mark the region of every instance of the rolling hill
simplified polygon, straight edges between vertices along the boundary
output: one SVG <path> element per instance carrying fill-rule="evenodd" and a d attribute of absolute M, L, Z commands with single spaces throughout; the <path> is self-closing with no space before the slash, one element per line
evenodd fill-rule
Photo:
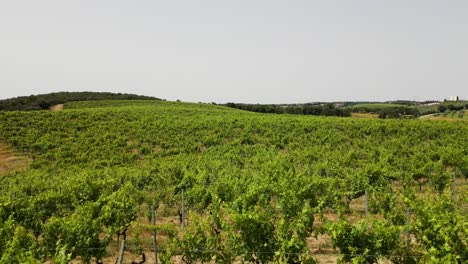
<path fill-rule="evenodd" d="M 112 100 L 160 100 L 160 99 L 153 97 L 129 94 L 102 92 L 59 92 L 55 93 L 25 96 L 1 100 L 0 101 L 0 111 L 21 111 L 44 110 L 49 109 L 52 105 L 63 104 L 67 102 L 82 101 Z"/>
<path fill-rule="evenodd" d="M 0 176 L 0 263 L 43 262 L 49 260 L 57 262 L 102 260 L 106 263 L 114 263 L 122 240 L 126 237 L 125 258 L 129 262 L 145 253 L 149 262 L 153 253 L 153 232 L 157 231 L 159 258 L 162 262 L 211 262 L 228 263 L 242 260 L 249 262 L 311 263 L 340 258 L 346 261 L 369 261 L 384 260 L 396 262 L 400 259 L 454 261 L 466 259 L 467 185 L 465 179 L 468 167 L 468 122 L 434 122 L 422 120 L 391 120 L 260 114 L 215 105 L 149 100 L 106 100 L 100 101 L 66 102 L 64 111 L 0 111 L 0 141 L 32 161 L 24 169 L 5 172 Z M 408 222 L 411 234 L 408 252 L 405 243 Z M 151 222 L 153 207 L 156 215 L 156 225 Z"/>

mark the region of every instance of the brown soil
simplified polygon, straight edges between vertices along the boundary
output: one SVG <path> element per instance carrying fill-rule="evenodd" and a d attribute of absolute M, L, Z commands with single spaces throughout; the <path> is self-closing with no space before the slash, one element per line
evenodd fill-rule
<path fill-rule="evenodd" d="M 16 153 L 8 146 L 6 144 L 0 143 L 0 175 L 5 174 L 12 171 L 22 169 L 28 167 L 31 162 L 30 158 L 20 155 Z"/>
<path fill-rule="evenodd" d="M 362 113 L 354 112 L 351 114 L 352 118 L 378 118 L 378 114 L 368 113 Z"/>
<path fill-rule="evenodd" d="M 51 106 L 49 109 L 50 111 L 55 112 L 62 111 L 64 108 L 64 104 L 56 104 L 58 105 Z"/>

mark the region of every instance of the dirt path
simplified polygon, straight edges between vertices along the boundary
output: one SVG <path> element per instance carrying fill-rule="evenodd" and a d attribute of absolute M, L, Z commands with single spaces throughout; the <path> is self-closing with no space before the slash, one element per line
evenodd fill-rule
<path fill-rule="evenodd" d="M 56 104 L 58 105 L 51 106 L 49 109 L 50 111 L 55 112 L 62 111 L 64 108 L 64 104 Z"/>
<path fill-rule="evenodd" d="M 28 167 L 31 162 L 30 158 L 23 156 L 19 155 L 13 151 L 10 147 L 3 143 L 0 143 L 0 175 L 5 174 L 12 171 Z"/>
<path fill-rule="evenodd" d="M 370 119 L 374 119 L 378 118 L 378 114 L 370 113 L 363 113 L 353 112 L 352 114 L 351 112 L 351 117 L 354 118 L 361 118 Z"/>

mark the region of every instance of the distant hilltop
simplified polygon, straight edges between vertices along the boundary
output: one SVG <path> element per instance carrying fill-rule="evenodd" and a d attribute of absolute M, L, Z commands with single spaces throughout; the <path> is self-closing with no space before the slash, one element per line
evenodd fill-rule
<path fill-rule="evenodd" d="M 46 94 L 25 96 L 2 100 L 0 100 L 0 110 L 7 111 L 17 111 L 46 110 L 55 105 L 75 101 L 86 101 L 109 100 L 161 100 L 161 99 L 154 97 L 130 94 L 103 92 L 58 92 L 56 93 L 52 93 Z"/>

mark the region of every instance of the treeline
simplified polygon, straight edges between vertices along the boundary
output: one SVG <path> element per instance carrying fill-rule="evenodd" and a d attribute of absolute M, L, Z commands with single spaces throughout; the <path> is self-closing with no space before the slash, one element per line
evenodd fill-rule
<path fill-rule="evenodd" d="M 254 112 L 265 113 L 288 114 L 309 115 L 326 116 L 330 116 L 351 117 L 351 110 L 347 108 L 339 108 L 332 104 L 307 104 L 287 105 L 265 104 L 246 104 L 232 103 L 228 103 L 224 106 Z"/>
<path fill-rule="evenodd" d="M 402 106 L 403 107 L 388 108 L 384 109 L 380 109 L 378 112 L 378 117 L 383 119 L 388 118 L 415 118 L 419 116 L 420 116 L 420 111 L 419 113 L 418 109 L 412 107 Z"/>
<path fill-rule="evenodd" d="M 43 110 L 48 109 L 52 106 L 58 104 L 75 101 L 85 101 L 108 100 L 161 100 L 161 99 L 153 97 L 130 94 L 103 92 L 58 92 L 56 93 L 52 93 L 46 94 L 25 96 L 2 100 L 0 100 L 0 110 L 7 111 L 20 111 Z"/>
<path fill-rule="evenodd" d="M 416 118 L 422 115 L 437 113 L 441 113 L 447 111 L 456 111 L 464 109 L 468 109 L 468 105 L 466 102 L 452 103 L 442 103 L 438 105 L 431 106 L 419 105 L 411 101 L 400 101 L 390 103 L 361 103 L 357 104 L 352 102 L 338 103 L 319 103 L 297 104 L 258 104 L 228 103 L 223 106 L 254 112 L 263 113 L 290 114 L 306 115 L 331 116 L 350 117 L 352 112 L 367 113 L 372 113 L 377 114 L 380 119 L 407 119 Z"/>
<path fill-rule="evenodd" d="M 369 104 L 371 105 L 360 106 L 352 108 L 353 112 L 366 113 L 373 113 L 378 114 L 378 117 L 383 119 L 390 118 L 415 118 L 421 115 L 419 110 L 413 106 L 397 105 L 399 106 L 387 106 L 384 104 L 379 105 L 375 105 Z"/>
<path fill-rule="evenodd" d="M 418 105 L 409 105 L 387 106 L 384 104 L 378 104 L 372 105 L 372 104 L 361 106 L 353 106 L 353 112 L 370 113 L 374 113 L 378 114 L 378 117 L 383 119 L 390 118 L 416 118 L 423 115 L 438 113 L 442 113 L 448 111 L 458 111 L 464 109 L 468 109 L 468 103 L 461 102 L 459 103 L 441 103 L 437 105 L 432 106 Z"/>
<path fill-rule="evenodd" d="M 451 111 L 458 111 L 464 109 L 468 109 L 468 103 L 464 104 L 440 104 L 438 107 L 438 111 L 442 113 L 448 110 Z"/>

